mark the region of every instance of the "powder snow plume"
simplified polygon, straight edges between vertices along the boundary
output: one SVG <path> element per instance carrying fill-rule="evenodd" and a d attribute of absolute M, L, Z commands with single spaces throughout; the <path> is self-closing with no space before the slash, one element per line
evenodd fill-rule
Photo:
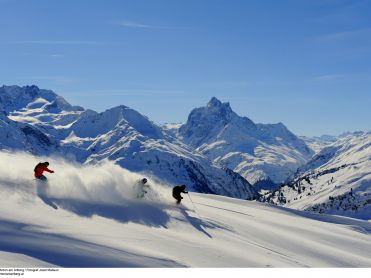
<path fill-rule="evenodd" d="M 171 189 L 170 185 L 166 185 L 154 177 L 147 177 L 150 186 L 144 200 L 138 198 L 139 189 L 138 182 L 145 175 L 134 173 L 120 167 L 109 161 L 105 161 L 95 165 L 83 165 L 68 161 L 61 158 L 53 157 L 38 157 L 25 153 L 0 152 L 0 188 L 10 193 L 15 192 L 23 194 L 27 198 L 36 194 L 46 203 L 55 207 L 61 206 L 74 212 L 87 210 L 85 207 L 95 205 L 117 207 L 129 207 L 134 205 L 143 204 L 147 206 L 158 207 L 169 205 L 173 201 L 171 195 Z M 45 176 L 49 179 L 47 182 L 39 181 L 34 178 L 33 170 L 36 163 L 47 161 L 50 163 L 49 168 L 55 171 L 53 174 L 45 172 Z M 89 215 L 95 213 L 86 213 Z"/>

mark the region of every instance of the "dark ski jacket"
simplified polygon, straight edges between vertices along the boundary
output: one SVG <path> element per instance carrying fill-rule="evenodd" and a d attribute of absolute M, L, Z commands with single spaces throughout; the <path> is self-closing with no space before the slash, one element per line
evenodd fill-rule
<path fill-rule="evenodd" d="M 183 186 L 175 186 L 173 189 L 173 196 L 176 200 L 177 199 L 181 198 L 181 193 L 189 193 L 185 190 L 186 189 L 181 187 Z"/>
<path fill-rule="evenodd" d="M 43 172 L 46 171 L 52 173 L 54 173 L 54 171 L 49 169 L 48 168 L 46 164 L 44 163 L 41 163 L 37 164 L 34 170 L 34 175 L 35 177 L 39 177 L 43 176 Z"/>

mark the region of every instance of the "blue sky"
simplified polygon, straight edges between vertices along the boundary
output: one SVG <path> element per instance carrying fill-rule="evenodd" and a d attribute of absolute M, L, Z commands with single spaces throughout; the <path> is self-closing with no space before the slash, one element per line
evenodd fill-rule
<path fill-rule="evenodd" d="M 99 111 L 121 104 L 129 106 L 144 114 L 157 123 L 174 122 L 185 122 L 191 109 L 205 105 L 212 96 L 231 103 L 232 108 L 238 113 L 260 123 L 271 123 L 282 122 L 296 134 L 305 135 L 338 134 L 349 130 L 370 130 L 371 108 L 371 1 L 353 0 L 293 0 L 289 1 L 237 0 L 72 0 L 0 0 L 0 83 L 11 85 L 35 84 L 42 88 L 52 89 L 72 103 Z"/>

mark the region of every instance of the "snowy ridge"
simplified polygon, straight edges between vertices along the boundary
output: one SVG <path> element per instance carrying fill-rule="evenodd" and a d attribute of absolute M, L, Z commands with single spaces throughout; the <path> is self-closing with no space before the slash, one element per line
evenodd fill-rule
<path fill-rule="evenodd" d="M 325 148 L 303 167 L 299 169 L 296 178 L 273 193 L 263 197 L 262 200 L 296 209 L 350 216 L 363 219 L 371 219 L 371 132 L 348 135 L 341 138 L 331 145 Z"/>
<path fill-rule="evenodd" d="M 0 263 L 1 267 L 170 267 L 371 267 L 371 243 L 370 239 L 371 223 L 344 217 L 328 216 L 292 210 L 255 202 L 207 194 L 191 193 L 192 203 L 186 195 L 180 207 L 175 206 L 169 189 L 166 185 L 150 180 L 151 190 L 144 199 L 136 200 L 136 182 L 141 176 L 121 168 L 111 162 L 105 162 L 98 165 L 73 165 L 69 162 L 48 157 L 33 157 L 28 154 L 0 152 L 0 161 L 7 161 L 4 167 L 0 168 Z M 37 183 L 17 170 L 34 162 L 49 160 L 55 173 L 48 175 L 48 183 Z"/>
<path fill-rule="evenodd" d="M 0 89 L 0 110 L 7 112 L 19 111 L 25 109 L 33 109 L 42 108 L 47 111 L 51 113 L 57 113 L 63 111 L 79 111 L 84 110 L 78 106 L 72 106 L 63 98 L 54 93 L 53 91 L 40 89 L 36 85 L 22 87 L 16 86 L 7 86 L 3 85 Z"/>
<path fill-rule="evenodd" d="M 337 137 L 328 135 L 322 135 L 324 136 L 316 137 L 311 137 L 303 136 L 299 136 L 299 138 L 303 140 L 308 146 L 310 148 L 314 151 L 315 154 L 317 154 L 324 148 L 330 145 L 336 141 L 337 139 Z"/>

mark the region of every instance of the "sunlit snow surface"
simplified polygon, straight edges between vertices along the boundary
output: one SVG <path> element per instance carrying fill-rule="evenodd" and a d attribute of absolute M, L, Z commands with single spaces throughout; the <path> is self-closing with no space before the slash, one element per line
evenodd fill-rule
<path fill-rule="evenodd" d="M 38 158 L 23 154 L 0 153 L 1 168 L 0 173 L 0 267 L 43 266 L 80 267 L 304 267 L 371 267 L 371 223 L 350 218 L 319 215 L 259 203 L 212 195 L 190 193 L 193 203 L 186 194 L 182 206 L 176 206 L 171 196 L 171 187 L 158 181 L 150 180 L 151 187 L 148 198 L 141 200 L 136 199 L 136 182 L 141 177 L 110 163 L 93 166 L 80 166 L 49 158 L 50 166 L 56 173 L 48 175 L 49 184 L 37 183 L 32 177 L 32 165 Z"/>

